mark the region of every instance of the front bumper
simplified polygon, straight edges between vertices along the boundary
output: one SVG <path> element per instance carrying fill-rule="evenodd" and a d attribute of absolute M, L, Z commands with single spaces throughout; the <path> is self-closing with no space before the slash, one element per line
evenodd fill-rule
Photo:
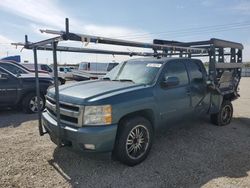
<path fill-rule="evenodd" d="M 117 125 L 116 124 L 112 125 L 107 125 L 91 127 L 73 128 L 65 124 L 61 124 L 60 129 L 60 138 L 62 142 L 71 147 L 75 150 L 89 152 L 89 151 L 96 152 L 109 152 L 113 150 L 113 146 L 114 146 L 117 129 Z M 56 121 L 46 112 L 45 111 L 42 115 L 42 123 L 44 127 L 49 134 L 52 141 L 57 144 L 57 140 L 59 139 L 59 128 Z M 86 144 L 91 144 L 95 146 L 95 149 L 91 150 L 88 149 L 83 146 Z"/>

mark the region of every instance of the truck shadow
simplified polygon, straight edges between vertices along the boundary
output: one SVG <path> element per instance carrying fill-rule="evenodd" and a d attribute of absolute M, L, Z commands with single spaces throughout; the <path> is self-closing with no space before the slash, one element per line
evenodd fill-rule
<path fill-rule="evenodd" d="M 38 119 L 37 114 L 26 114 L 20 110 L 18 109 L 11 109 L 5 108 L 7 109 L 0 109 L 0 128 L 9 127 L 9 126 L 16 127 L 20 126 L 21 124 L 25 122 L 34 120 Z"/>
<path fill-rule="evenodd" d="M 134 167 L 128 167 L 110 159 L 110 155 L 104 154 L 78 154 L 71 151 L 66 148 L 56 148 L 54 152 L 54 158 L 48 162 L 74 187 L 200 187 L 212 180 L 223 177 L 236 178 L 247 177 L 250 170 L 250 119 L 238 117 L 234 119 L 230 126 L 220 127 L 212 126 L 207 119 L 202 119 L 195 121 L 185 122 L 185 127 L 182 123 L 177 127 L 162 131 L 161 133 L 157 133 L 152 149 L 147 159 L 142 163 Z"/>

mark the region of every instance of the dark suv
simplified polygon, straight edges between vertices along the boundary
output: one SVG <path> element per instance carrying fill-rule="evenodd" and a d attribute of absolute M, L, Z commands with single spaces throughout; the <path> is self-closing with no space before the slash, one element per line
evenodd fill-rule
<path fill-rule="evenodd" d="M 33 113 L 37 112 L 38 108 L 38 102 L 37 104 L 38 99 L 36 95 L 35 74 L 26 70 L 26 69 L 16 63 L 10 62 L 0 62 L 0 107 L 11 107 L 22 106 L 23 110 L 27 113 Z M 47 74 L 43 74 L 39 73 L 40 91 L 41 97 L 40 104 L 43 109 L 45 105 L 45 97 L 44 97 L 46 93 L 48 88 L 53 85 L 53 79 Z"/>

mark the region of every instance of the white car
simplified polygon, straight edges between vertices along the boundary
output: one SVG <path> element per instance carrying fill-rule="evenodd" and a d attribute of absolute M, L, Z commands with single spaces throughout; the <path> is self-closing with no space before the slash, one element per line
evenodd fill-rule
<path fill-rule="evenodd" d="M 59 76 L 65 79 L 65 80 L 68 79 L 72 79 L 73 78 L 72 69 L 69 67 L 58 67 L 58 76 Z"/>

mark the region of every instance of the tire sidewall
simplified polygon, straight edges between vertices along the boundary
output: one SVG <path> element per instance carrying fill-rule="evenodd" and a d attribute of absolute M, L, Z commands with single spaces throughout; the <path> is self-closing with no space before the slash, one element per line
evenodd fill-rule
<path fill-rule="evenodd" d="M 126 120 L 121 124 L 119 129 L 118 130 L 116 146 L 115 145 L 116 158 L 126 165 L 133 166 L 140 163 L 141 162 L 146 158 L 151 148 L 153 141 L 153 131 L 151 123 L 146 119 L 142 117 L 133 117 L 135 118 L 130 118 Z M 133 159 L 128 156 L 126 149 L 126 144 L 128 136 L 130 132 L 133 128 L 137 126 L 138 125 L 142 125 L 146 128 L 147 128 L 149 136 L 149 141 L 148 146 L 145 153 L 139 158 L 137 159 Z"/>
<path fill-rule="evenodd" d="M 219 113 L 218 120 L 220 126 L 224 126 L 230 124 L 233 116 L 233 107 L 231 102 L 229 101 L 224 101 L 222 104 L 221 109 Z M 223 122 L 222 118 L 223 114 L 223 111 L 225 107 L 229 107 L 231 112 L 229 118 L 230 119 L 226 122 Z"/>

